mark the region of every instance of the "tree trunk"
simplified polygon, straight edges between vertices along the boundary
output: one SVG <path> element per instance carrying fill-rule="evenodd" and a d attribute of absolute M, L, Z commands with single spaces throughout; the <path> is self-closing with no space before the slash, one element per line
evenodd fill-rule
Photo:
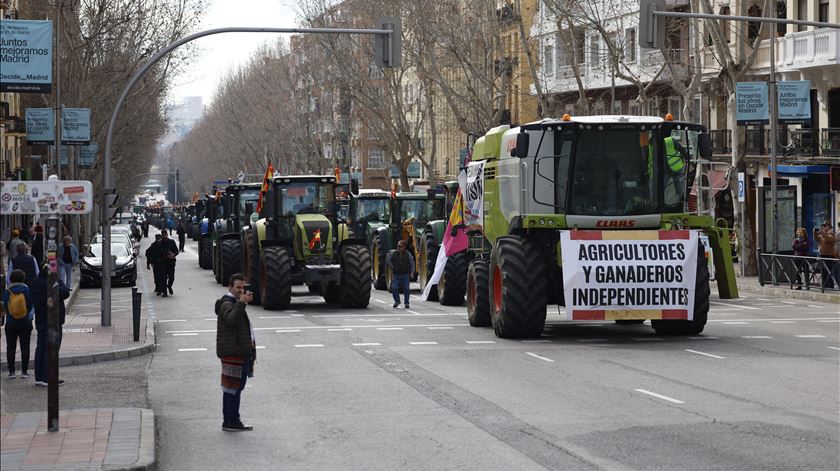
<path fill-rule="evenodd" d="M 734 224 L 739 235 L 740 243 L 739 259 L 745 276 L 757 276 L 758 270 L 754 233 L 749 216 L 753 211 L 749 202 L 749 198 L 745 198 L 743 205 L 744 218 L 742 214 L 741 204 L 733 204 L 735 220 Z M 729 95 L 727 104 L 730 124 L 732 122 L 732 159 L 731 163 L 733 168 L 746 168 L 744 160 L 744 141 L 742 133 L 736 121 L 736 108 L 735 97 L 734 93 Z M 738 194 L 737 172 L 732 172 L 730 176 L 730 188 L 732 201 L 737 202 Z"/>

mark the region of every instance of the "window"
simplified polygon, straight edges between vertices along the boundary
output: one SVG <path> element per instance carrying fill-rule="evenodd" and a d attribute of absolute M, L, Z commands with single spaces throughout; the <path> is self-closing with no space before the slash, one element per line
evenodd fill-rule
<path fill-rule="evenodd" d="M 590 40 L 590 61 L 593 67 L 599 67 L 601 58 L 600 53 L 600 41 L 598 36 L 592 36 Z"/>
<path fill-rule="evenodd" d="M 673 116 L 674 120 L 682 120 L 682 110 L 681 99 L 678 97 L 669 97 L 667 102 L 668 106 L 668 112 Z"/>
<path fill-rule="evenodd" d="M 808 20 L 807 8 L 807 4 L 809 0 L 798 0 L 797 9 L 797 19 L 802 20 Z M 797 31 L 804 31 L 808 28 L 803 25 L 797 25 Z"/>
<path fill-rule="evenodd" d="M 729 20 L 720 20 L 720 26 L 724 39 L 727 43 L 731 43 L 731 35 L 730 24 Z M 727 6 L 723 6 L 720 10 L 719 14 L 727 16 L 731 14 L 731 9 Z"/>
<path fill-rule="evenodd" d="M 748 22 L 748 42 L 752 45 L 757 37 L 760 29 L 760 22 Z M 752 5 L 748 10 L 748 16 L 753 17 L 763 17 L 762 8 L 757 5 Z"/>
<path fill-rule="evenodd" d="M 818 16 L 818 22 L 829 22 L 829 0 L 820 0 Z"/>
<path fill-rule="evenodd" d="M 385 161 L 383 149 L 375 147 L 372 147 L 368 153 L 368 162 L 367 169 L 378 169 L 385 168 Z"/>
<path fill-rule="evenodd" d="M 559 71 L 560 68 L 568 65 L 566 53 L 566 48 L 561 33 L 558 32 L 555 36 L 556 52 L 556 71 Z"/>
<path fill-rule="evenodd" d="M 787 8 L 786 1 L 782 0 L 778 0 L 776 3 L 776 18 L 781 19 L 787 19 Z M 782 37 L 786 34 L 787 30 L 787 24 L 777 24 L 776 27 L 778 37 Z"/>
<path fill-rule="evenodd" d="M 572 34 L 576 55 L 576 60 L 578 64 L 585 64 L 585 31 L 583 28 L 579 28 L 574 30 Z"/>
<path fill-rule="evenodd" d="M 550 44 L 545 44 L 543 51 L 543 65 L 546 75 L 554 75 L 554 47 Z"/>
<path fill-rule="evenodd" d="M 630 63 L 636 62 L 636 53 L 637 47 L 636 28 L 630 28 L 625 31 L 624 54 L 625 62 Z"/>

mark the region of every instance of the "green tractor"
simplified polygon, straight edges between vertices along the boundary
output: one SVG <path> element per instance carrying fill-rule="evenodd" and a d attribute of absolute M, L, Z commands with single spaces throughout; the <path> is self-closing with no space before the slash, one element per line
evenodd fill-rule
<path fill-rule="evenodd" d="M 216 221 L 223 217 L 223 207 L 221 204 L 221 197 L 217 198 L 217 195 L 207 195 L 203 203 L 203 217 L 200 223 L 200 234 L 198 244 L 198 256 L 199 266 L 204 269 L 213 269 L 213 249 L 215 244 L 216 234 Z"/>
<path fill-rule="evenodd" d="M 258 219 L 242 232 L 244 244 L 243 262 L 244 274 L 266 310 L 285 309 L 290 305 L 293 285 L 306 285 L 310 291 L 320 293 L 328 303 L 338 303 L 347 308 L 366 308 L 370 299 L 370 255 L 364 239 L 349 236 L 346 226 L 340 226 L 336 220 L 335 176 L 280 176 L 271 180 Z"/>
<path fill-rule="evenodd" d="M 400 192 L 391 201 L 390 224 L 377 227 L 370 236 L 368 240 L 371 248 L 372 258 L 371 277 L 377 290 L 387 290 L 390 282 L 386 265 L 387 254 L 396 248 L 397 241 L 405 239 L 408 243 L 408 250 L 413 254 L 416 262 L 419 257 L 418 248 L 422 230 L 430 220 L 438 220 L 444 218 L 445 203 L 444 195 L 430 194 L 426 192 Z M 415 280 L 416 273 L 410 277 Z"/>
<path fill-rule="evenodd" d="M 213 269 L 216 281 L 226 286 L 231 275 L 240 272 L 242 264 L 242 247 L 241 232 L 244 227 L 249 225 L 258 201 L 261 183 L 232 183 L 226 187 L 221 199 L 222 213 L 225 217 L 216 221 L 215 230 L 217 235 L 214 240 L 213 251 Z"/>
<path fill-rule="evenodd" d="M 422 292 L 434 272 L 438 255 L 455 201 L 459 185 L 458 180 L 446 182 L 437 189 L 437 193 L 445 195 L 445 218 L 429 221 L 423 229 L 419 242 L 418 269 L 418 280 Z M 428 298 L 431 301 L 439 301 L 441 305 L 456 306 L 463 305 L 467 289 L 466 280 L 469 263 L 472 258 L 472 251 L 461 251 L 449 257 L 444 268 L 444 272 L 436 285 L 431 287 Z"/>
<path fill-rule="evenodd" d="M 654 117 L 598 116 L 573 118 L 566 115 L 561 119 L 546 119 L 512 129 L 505 125 L 493 129 L 475 143 L 467 171 L 474 179 L 466 191 L 476 212 L 484 210 L 480 220 L 481 234 L 471 233 L 470 248 L 475 255 L 468 268 L 467 312 L 471 326 L 491 326 L 500 338 L 538 337 L 544 329 L 547 304 L 566 305 L 566 320 L 613 320 L 621 324 L 639 324 L 649 319 L 657 334 L 695 335 L 703 331 L 708 316 L 710 291 L 709 268 L 701 243 L 697 242 L 698 253 L 679 254 L 679 248 L 692 247 L 700 232 L 708 236 L 713 252 L 720 298 L 738 297 L 726 228 L 717 227 L 712 215 L 688 213 L 687 202 L 691 180 L 702 177 L 703 166 L 710 165 L 711 143 L 703 126 Z M 639 260 L 668 260 L 669 253 L 685 265 L 667 268 L 680 276 L 667 282 L 650 281 L 648 286 L 629 284 L 629 280 L 655 280 L 669 273 Z M 645 250 L 661 249 L 671 239 L 687 238 L 688 244 L 675 243 L 677 252 L 647 254 Z M 610 260 L 588 266 L 601 276 L 591 278 L 579 260 Z M 678 302 L 685 309 L 664 308 Z M 632 272 L 623 286 L 624 272 Z M 615 249 L 615 259 L 606 258 Z M 677 295 L 664 292 L 672 287 Z"/>

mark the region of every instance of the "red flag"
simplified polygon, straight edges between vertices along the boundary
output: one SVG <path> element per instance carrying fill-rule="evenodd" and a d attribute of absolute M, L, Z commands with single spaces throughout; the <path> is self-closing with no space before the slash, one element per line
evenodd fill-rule
<path fill-rule="evenodd" d="M 267 192 L 269 188 L 269 181 L 272 177 L 274 172 L 273 166 L 270 162 L 265 174 L 259 196 L 256 211 L 260 212 L 262 207 L 263 197 Z"/>
<path fill-rule="evenodd" d="M 320 245 L 321 243 L 321 234 L 320 229 L 316 229 L 312 239 L 309 242 L 309 246 L 310 250 L 314 250 L 316 244 Z"/>

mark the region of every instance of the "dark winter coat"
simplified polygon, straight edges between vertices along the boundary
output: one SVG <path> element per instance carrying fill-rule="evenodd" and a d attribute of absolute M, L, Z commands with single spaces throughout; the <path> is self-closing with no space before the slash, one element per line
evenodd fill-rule
<path fill-rule="evenodd" d="M 246 356 L 255 358 L 256 354 L 251 335 L 251 325 L 246 312 L 246 304 L 237 300 L 228 294 L 216 301 L 215 310 L 217 317 L 217 328 L 216 351 L 218 357 L 233 356 Z"/>
<path fill-rule="evenodd" d="M 808 239 L 803 239 L 795 238 L 793 242 L 792 247 L 794 255 L 801 256 L 808 256 L 809 254 L 810 245 Z"/>
<path fill-rule="evenodd" d="M 48 291 L 48 271 L 41 271 L 35 281 L 30 287 L 30 294 L 33 302 L 35 313 L 35 322 L 37 330 L 45 330 L 48 326 L 48 307 L 47 303 Z M 65 323 L 66 310 L 64 301 L 70 296 L 70 292 L 66 285 L 59 280 L 58 285 L 60 302 L 59 305 L 59 326 Z"/>

